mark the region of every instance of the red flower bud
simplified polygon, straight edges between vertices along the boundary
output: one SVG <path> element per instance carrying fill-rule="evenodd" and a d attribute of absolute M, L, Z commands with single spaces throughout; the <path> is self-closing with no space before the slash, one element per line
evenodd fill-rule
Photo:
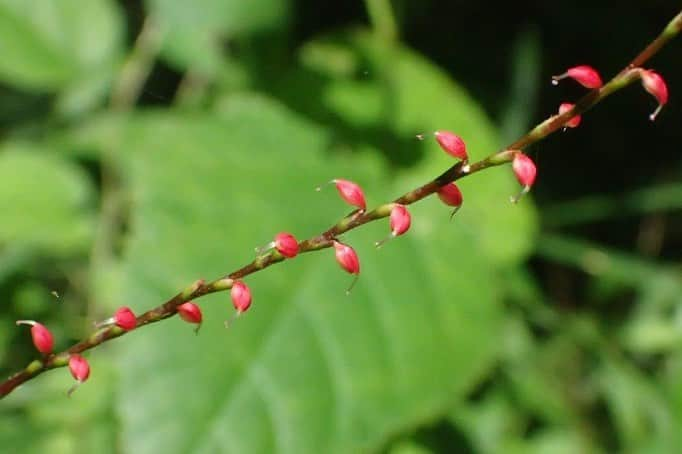
<path fill-rule="evenodd" d="M 468 160 L 468 156 L 465 143 L 460 137 L 453 133 L 448 131 L 436 131 L 435 136 L 437 141 L 443 150 L 449 154 L 465 162 L 465 164 Z"/>
<path fill-rule="evenodd" d="M 178 306 L 177 311 L 180 317 L 185 321 L 189 323 L 197 324 L 197 327 L 194 329 L 197 334 L 201 326 L 202 320 L 202 313 L 198 305 L 190 301 L 182 304 Z"/>
<path fill-rule="evenodd" d="M 246 312 L 249 308 L 252 302 L 252 296 L 249 287 L 242 281 L 235 281 L 232 287 L 230 292 L 233 305 L 239 315 L 240 313 Z"/>
<path fill-rule="evenodd" d="M 360 265 L 358 257 L 353 248 L 337 241 L 333 241 L 333 245 L 335 249 L 335 257 L 340 266 L 347 272 L 356 276 L 346 291 L 347 294 L 349 294 L 359 275 L 360 271 Z"/>
<path fill-rule="evenodd" d="M 594 68 L 586 65 L 580 65 L 568 69 L 565 73 L 552 77 L 552 84 L 557 85 L 559 81 L 565 78 L 571 78 L 585 87 L 591 89 L 596 89 L 601 87 L 603 83 L 599 74 Z"/>
<path fill-rule="evenodd" d="M 137 325 L 137 321 L 135 315 L 129 307 L 123 306 L 125 307 L 118 308 L 113 317 L 113 322 L 118 326 L 122 328 L 127 331 L 134 329 Z"/>
<path fill-rule="evenodd" d="M 330 183 L 334 183 L 342 199 L 352 206 L 356 206 L 361 211 L 366 211 L 366 203 L 364 194 L 360 186 L 355 183 L 348 180 L 340 179 L 335 179 L 330 181 Z M 322 187 L 319 187 L 315 190 L 320 191 Z"/>
<path fill-rule="evenodd" d="M 450 220 L 460 208 L 463 202 L 463 197 L 461 192 L 455 183 L 450 183 L 441 187 L 437 192 L 439 199 L 444 203 L 449 206 L 453 206 L 454 208 L 450 216 Z"/>
<path fill-rule="evenodd" d="M 650 116 L 650 120 L 654 121 L 656 117 L 662 108 L 668 101 L 668 91 L 667 86 L 663 78 L 659 74 L 652 70 L 641 70 L 641 79 L 644 89 L 650 94 L 655 97 L 659 104 L 655 111 Z"/>
<path fill-rule="evenodd" d="M 32 320 L 19 320 L 15 322 L 18 325 L 26 324 L 31 326 L 31 334 L 33 343 L 37 350 L 43 354 L 47 355 L 52 352 L 54 345 L 54 341 L 53 336 L 49 330 L 43 325 Z"/>
<path fill-rule="evenodd" d="M 411 222 L 411 215 L 405 206 L 400 204 L 395 204 L 392 209 L 390 215 L 390 221 L 391 234 L 383 240 L 376 242 L 374 246 L 379 247 L 389 240 L 403 234 L 410 228 Z"/>
<path fill-rule="evenodd" d="M 68 390 L 67 394 L 70 396 L 80 384 L 84 382 L 89 378 L 90 370 L 89 364 L 85 358 L 78 354 L 70 354 L 68 366 L 71 373 L 74 378 L 77 382 Z"/>
<path fill-rule="evenodd" d="M 514 156 L 512 163 L 513 171 L 518 181 L 523 187 L 521 193 L 516 196 L 512 196 L 511 199 L 512 203 L 517 203 L 523 195 L 524 195 L 529 191 L 535 180 L 537 172 L 535 164 L 530 157 L 519 151 L 517 151 Z"/>
<path fill-rule="evenodd" d="M 576 115 L 569 120 L 564 124 L 565 128 L 575 128 L 580 124 L 581 120 L 581 115 Z M 562 103 L 559 107 L 559 116 L 571 110 L 575 105 L 571 103 Z"/>
<path fill-rule="evenodd" d="M 274 246 L 281 255 L 288 258 L 293 258 L 298 254 L 299 250 L 298 243 L 295 237 L 288 233 L 283 232 L 276 234 L 274 242 Z"/>

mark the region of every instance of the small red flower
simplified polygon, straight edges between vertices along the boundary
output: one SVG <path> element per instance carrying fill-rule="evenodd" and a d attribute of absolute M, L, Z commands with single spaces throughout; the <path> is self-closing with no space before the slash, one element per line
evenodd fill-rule
<path fill-rule="evenodd" d="M 351 181 L 342 179 L 334 179 L 329 182 L 335 184 L 338 192 L 343 200 L 349 204 L 358 208 L 362 212 L 366 210 L 366 203 L 364 194 L 359 185 Z M 315 190 L 320 191 L 322 187 L 319 187 Z"/>
<path fill-rule="evenodd" d="M 71 354 L 69 358 L 68 366 L 70 371 L 76 382 L 68 391 L 67 394 L 70 396 L 77 387 L 88 379 L 90 374 L 90 368 L 87 360 L 78 354 Z"/>
<path fill-rule="evenodd" d="M 603 83 L 599 74 L 593 67 L 586 65 L 580 65 L 568 69 L 565 73 L 552 77 L 552 84 L 557 85 L 560 80 L 567 78 L 571 78 L 585 87 L 591 89 L 596 89 L 602 87 Z"/>
<path fill-rule="evenodd" d="M 185 321 L 189 323 L 196 324 L 195 333 L 198 333 L 202 323 L 202 314 L 201 310 L 198 305 L 190 301 L 182 304 L 178 306 L 177 311 L 180 317 Z"/>
<path fill-rule="evenodd" d="M 441 187 L 437 192 L 437 194 L 440 200 L 447 205 L 454 207 L 453 211 L 451 213 L 450 218 L 452 218 L 460 208 L 463 202 L 463 198 L 462 194 L 457 185 L 453 182 L 454 183 L 449 183 Z"/>
<path fill-rule="evenodd" d="M 650 116 L 650 118 L 653 122 L 662 108 L 668 102 L 668 91 L 667 86 L 663 78 L 659 74 L 652 70 L 641 70 L 641 79 L 644 89 L 650 94 L 655 97 L 659 104 L 655 111 Z"/>
<path fill-rule="evenodd" d="M 565 127 L 575 128 L 580 124 L 581 120 L 581 115 L 576 115 L 570 119 L 565 123 Z M 562 103 L 559 107 L 559 116 L 571 110 L 575 105 L 571 103 Z"/>
<path fill-rule="evenodd" d="M 285 232 L 276 234 L 273 245 L 281 255 L 287 258 L 291 258 L 296 257 L 299 251 L 298 242 L 294 236 Z"/>
<path fill-rule="evenodd" d="M 448 131 L 435 131 L 435 136 L 437 141 L 443 150 L 449 154 L 465 162 L 469 161 L 465 143 L 458 135 Z"/>
<path fill-rule="evenodd" d="M 519 151 L 517 151 L 514 156 L 512 163 L 512 168 L 518 182 L 524 187 L 519 195 L 511 197 L 512 203 L 517 203 L 523 195 L 524 195 L 528 192 L 535 181 L 537 173 L 536 166 L 530 157 Z"/>
<path fill-rule="evenodd" d="M 360 265 L 358 257 L 353 248 L 337 241 L 333 241 L 333 245 L 335 249 L 335 255 L 337 263 L 347 272 L 356 276 L 346 291 L 347 294 L 349 294 L 359 275 L 360 271 Z"/>
<path fill-rule="evenodd" d="M 250 308 L 252 301 L 252 297 L 251 292 L 248 286 L 242 281 L 235 281 L 232 287 L 230 292 L 233 305 L 236 310 L 238 314 L 245 312 Z"/>
<path fill-rule="evenodd" d="M 400 204 L 395 204 L 391 210 L 389 220 L 391 232 L 389 236 L 383 240 L 376 242 L 374 246 L 379 247 L 389 240 L 405 233 L 410 228 L 411 222 L 411 215 L 405 206 Z"/>
<path fill-rule="evenodd" d="M 54 345 L 54 339 L 51 333 L 44 325 L 32 320 L 19 320 L 15 322 L 18 325 L 26 324 L 31 326 L 31 335 L 33 343 L 37 350 L 46 356 L 52 352 Z"/>
<path fill-rule="evenodd" d="M 118 326 L 122 328 L 127 331 L 134 329 L 137 325 L 137 321 L 135 315 L 129 307 L 125 306 L 118 309 L 115 313 L 113 317 L 113 322 Z"/>

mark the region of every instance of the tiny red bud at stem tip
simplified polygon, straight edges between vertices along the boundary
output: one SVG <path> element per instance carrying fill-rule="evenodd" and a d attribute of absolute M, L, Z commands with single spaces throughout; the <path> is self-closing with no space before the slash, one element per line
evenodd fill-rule
<path fill-rule="evenodd" d="M 565 73 L 552 77 L 552 84 L 557 85 L 560 80 L 567 78 L 571 78 L 585 87 L 591 89 L 601 88 L 603 84 L 602 80 L 598 72 L 590 66 L 586 65 L 580 65 L 568 69 Z"/>
<path fill-rule="evenodd" d="M 51 333 L 44 325 L 32 320 L 19 320 L 15 323 L 18 325 L 26 324 L 31 326 L 31 335 L 34 346 L 41 353 L 47 355 L 52 352 L 54 345 L 54 339 Z"/>

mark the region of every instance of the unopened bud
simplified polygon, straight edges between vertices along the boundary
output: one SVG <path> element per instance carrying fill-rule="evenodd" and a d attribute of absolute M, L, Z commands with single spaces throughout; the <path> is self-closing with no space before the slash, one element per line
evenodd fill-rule
<path fill-rule="evenodd" d="M 557 85 L 560 80 L 567 78 L 573 79 L 585 87 L 591 89 L 596 89 L 602 87 L 603 83 L 599 74 L 593 67 L 586 65 L 580 65 L 568 69 L 565 73 L 551 77 L 553 85 Z"/>
<path fill-rule="evenodd" d="M 351 181 L 342 179 L 334 179 L 329 183 L 334 183 L 341 198 L 350 205 L 355 206 L 361 211 L 366 211 L 366 203 L 364 194 L 359 185 Z M 315 190 L 320 191 L 322 187 L 319 187 Z"/>
<path fill-rule="evenodd" d="M 642 70 L 641 77 L 642 84 L 645 90 L 653 96 L 657 100 L 659 104 L 655 111 L 649 116 L 650 120 L 654 121 L 661 109 L 668 102 L 668 91 L 667 86 L 663 78 L 659 74 L 652 70 Z"/>
<path fill-rule="evenodd" d="M 32 320 L 19 320 L 15 322 L 18 325 L 26 324 L 31 326 L 31 335 L 33 343 L 36 349 L 46 356 L 52 352 L 54 345 L 54 339 L 51 333 L 44 325 Z"/>
<path fill-rule="evenodd" d="M 464 165 L 467 169 L 463 169 L 465 173 L 469 171 L 467 166 L 468 158 L 465 142 L 457 135 L 448 131 L 435 131 L 435 136 L 437 141 L 443 150 L 449 154 L 463 161 Z"/>
<path fill-rule="evenodd" d="M 411 215 L 405 206 L 400 204 L 395 204 L 391 210 L 389 221 L 391 232 L 389 236 L 383 240 L 376 242 L 374 246 L 379 247 L 389 240 L 403 234 L 410 228 L 411 222 Z"/>
<path fill-rule="evenodd" d="M 202 314 L 201 310 L 198 305 L 190 301 L 182 304 L 178 306 L 177 311 L 180 317 L 185 321 L 189 323 L 196 324 L 195 333 L 198 333 L 202 323 Z"/>
<path fill-rule="evenodd" d="M 511 202 L 516 203 L 528 192 L 535 181 L 537 172 L 535 164 L 530 157 L 519 151 L 517 151 L 512 162 L 512 169 L 518 181 L 523 187 L 522 191 L 516 196 L 511 196 Z"/>
<path fill-rule="evenodd" d="M 440 200 L 447 205 L 454 207 L 454 209 L 450 216 L 451 219 L 454 215 L 460 208 L 463 202 L 463 197 L 461 192 L 457 185 L 453 182 L 454 183 L 449 183 L 443 186 L 438 190 L 437 194 Z"/>
<path fill-rule="evenodd" d="M 360 272 L 360 265 L 358 257 L 353 248 L 337 241 L 333 241 L 333 245 L 335 249 L 335 255 L 337 263 L 348 273 L 355 275 L 355 277 L 351 284 L 346 291 L 348 295 L 356 282 Z"/>
<path fill-rule="evenodd" d="M 565 128 L 575 128 L 580 124 L 581 120 L 581 115 L 575 115 L 567 121 L 564 125 Z M 573 109 L 575 105 L 571 103 L 562 103 L 559 107 L 559 116 Z"/>
<path fill-rule="evenodd" d="M 70 396 L 77 387 L 88 379 L 90 374 L 90 368 L 87 360 L 78 354 L 70 354 L 68 366 L 70 371 L 76 382 L 66 393 Z"/>

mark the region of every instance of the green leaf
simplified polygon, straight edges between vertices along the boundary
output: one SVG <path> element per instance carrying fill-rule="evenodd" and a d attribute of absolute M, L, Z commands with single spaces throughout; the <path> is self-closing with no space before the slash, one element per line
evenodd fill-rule
<path fill-rule="evenodd" d="M 493 268 L 439 205 L 415 205 L 412 231 L 377 251 L 372 242 L 388 234 L 387 222 L 377 222 L 343 238 L 355 247 L 363 264 L 360 278 L 350 297 L 343 294 L 352 277 L 340 270 L 330 249 L 304 255 L 246 279 L 254 294 L 254 306 L 226 331 L 221 322 L 233 313 L 228 294 L 212 295 L 201 300 L 205 322 L 198 337 L 178 318 L 131 335 L 121 342 L 120 418 L 124 451 L 143 452 L 152 448 L 169 452 L 354 452 L 381 447 L 395 433 L 442 415 L 473 386 L 492 361 L 499 342 L 501 312 L 493 286 L 480 284 L 493 279 Z M 196 278 L 219 276 L 253 259 L 253 248 L 266 243 L 279 231 L 288 230 L 301 238 L 317 234 L 349 210 L 331 187 L 319 194 L 312 189 L 334 177 L 348 177 L 362 184 L 371 204 L 394 196 L 378 162 L 367 156 L 330 157 L 326 151 L 330 137 L 328 132 L 261 97 L 233 97 L 217 115 L 146 115 L 134 122 L 126 143 L 133 198 L 131 233 L 124 256 L 125 278 L 112 298 L 129 302 L 137 311 L 156 305 Z"/>
<path fill-rule="evenodd" d="M 409 187 L 415 187 L 437 176 L 457 161 L 441 151 L 433 138 L 432 132 L 441 129 L 453 130 L 465 140 L 469 154 L 475 161 L 503 147 L 493 126 L 481 108 L 462 87 L 455 83 L 441 70 L 419 55 L 400 45 L 388 47 L 367 32 L 360 31 L 337 35 L 307 43 L 301 51 L 301 61 L 309 70 L 307 75 L 297 71 L 281 80 L 277 91 L 282 97 L 317 120 L 330 118 L 335 128 L 350 130 L 350 139 L 363 141 L 388 128 L 392 134 L 391 138 L 379 135 L 374 145 L 384 150 L 388 158 L 397 162 L 419 162 L 396 177 L 394 197 Z M 509 202 L 509 197 L 520 190 L 507 166 L 485 172 L 457 183 L 464 193 L 464 205 L 453 221 L 465 229 L 480 251 L 496 263 L 514 265 L 525 259 L 532 250 L 538 220 L 529 197 L 516 206 Z M 416 139 L 417 133 L 426 136 L 423 143 Z"/>
<path fill-rule="evenodd" d="M 287 0 L 199 0 L 190 2 L 171 0 L 145 0 L 151 15 L 162 30 L 164 40 L 162 54 L 173 63 L 184 69 L 189 68 L 211 76 L 222 66 L 222 54 L 225 42 L 230 39 L 279 27 L 287 19 L 289 6 Z"/>
<path fill-rule="evenodd" d="M 122 43 L 122 28 L 121 19 L 114 3 L 109 0 L 46 0 L 37 5 L 33 2 L 21 0 L 0 0 L 0 53 L 4 56 L 0 61 L 0 78 L 8 82 L 22 87 L 38 89 L 54 89 L 72 85 L 72 92 L 82 80 L 92 80 L 93 72 L 100 74 L 105 70 L 111 68 L 120 51 Z"/>
<path fill-rule="evenodd" d="M 89 244 L 93 229 L 92 188 L 85 175 L 76 167 L 36 146 L 16 143 L 8 143 L 0 149 L 0 209 L 3 221 L 0 225 L 0 244 L 16 246 L 28 246 L 48 251 L 53 253 L 66 254 L 77 252 Z"/>

